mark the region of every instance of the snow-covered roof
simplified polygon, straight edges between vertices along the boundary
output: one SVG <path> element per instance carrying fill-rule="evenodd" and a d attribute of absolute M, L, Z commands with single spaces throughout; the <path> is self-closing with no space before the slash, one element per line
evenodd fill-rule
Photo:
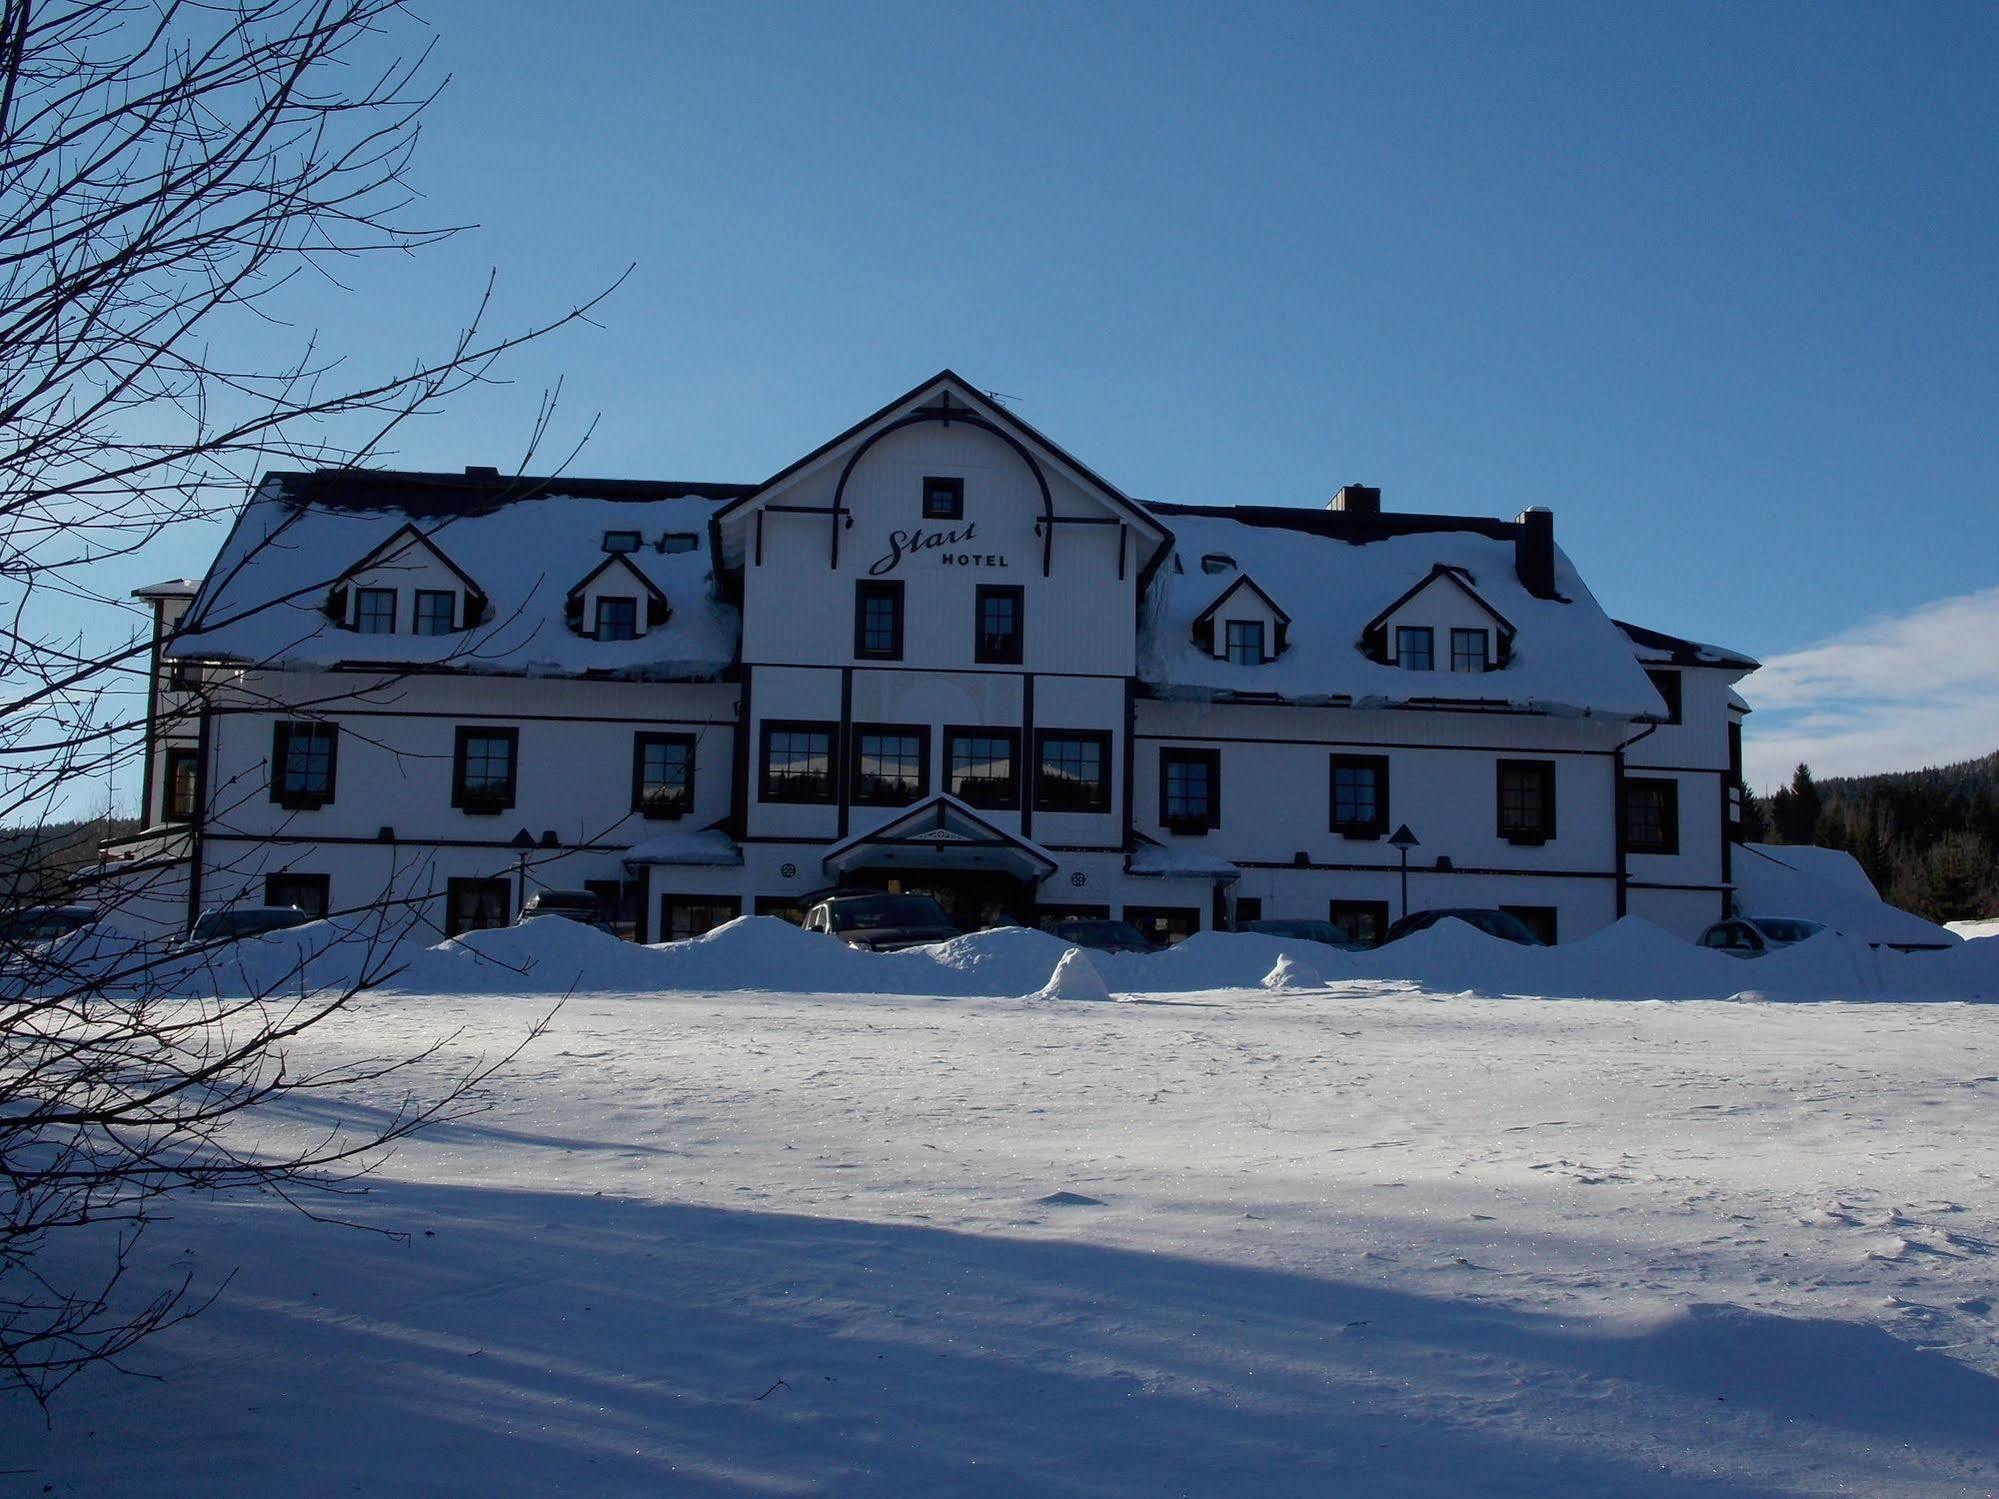
<path fill-rule="evenodd" d="M 1722 647 L 1688 639 L 1623 621 L 1615 621 L 1619 628 L 1631 641 L 1641 660 L 1649 664 L 1669 664 L 1686 667 L 1721 667 L 1743 672 L 1757 669 L 1760 663 L 1749 657 Z"/>
<path fill-rule="evenodd" d="M 1187 878 L 1235 880 L 1243 873 L 1238 865 L 1207 850 L 1179 844 L 1162 844 L 1142 834 L 1135 834 L 1133 849 L 1125 861 L 1126 872 L 1135 876 L 1162 878 Z"/>
<path fill-rule="evenodd" d="M 421 482 L 439 476 L 340 474 L 272 474 L 252 497 L 221 550 L 168 656 L 311 669 L 350 664 L 384 664 L 527 676 L 599 675 L 648 679 L 707 679 L 723 673 L 738 652 L 739 616 L 714 590 L 707 520 L 733 486 L 681 486 L 553 479 L 515 482 L 526 494 L 475 482 L 461 492 Z M 448 635 L 362 634 L 338 626 L 325 612 L 329 591 L 344 574 L 409 526 L 476 584 L 488 603 L 478 624 Z M 669 622 L 629 641 L 600 641 L 577 634 L 564 618 L 565 598 L 574 584 L 605 561 L 604 535 L 614 531 L 639 531 L 644 544 L 626 560 L 672 605 Z M 661 552 L 656 545 L 667 532 L 693 537 L 691 551 Z"/>
<path fill-rule="evenodd" d="M 680 866 L 735 866 L 743 863 L 740 847 L 724 833 L 715 829 L 688 829 L 664 833 L 637 844 L 626 852 L 624 862 L 630 866 L 657 865 Z"/>
<path fill-rule="evenodd" d="M 151 599 L 185 597 L 195 594 L 200 586 L 200 579 L 177 578 L 162 581 L 132 590 L 132 598 Z"/>
<path fill-rule="evenodd" d="M 1467 521 L 1461 530 L 1435 524 L 1401 531 L 1392 523 L 1336 534 L 1315 512 L 1301 511 L 1296 527 L 1277 521 L 1249 522 L 1215 510 L 1163 506 L 1176 536 L 1176 555 L 1155 576 L 1142 630 L 1139 676 L 1163 697 L 1268 696 L 1299 702 L 1349 702 L 1358 706 L 1400 706 L 1452 701 L 1569 715 L 1664 716 L 1665 706 L 1638 663 L 1630 641 L 1604 613 L 1565 556 L 1556 551 L 1555 598 L 1535 597 L 1516 573 L 1514 542 L 1497 523 Z M 1371 660 L 1361 649 L 1364 628 L 1389 604 L 1421 585 L 1439 564 L 1459 570 L 1484 604 L 1515 626 L 1511 656 L 1505 668 L 1476 674 L 1409 670 Z M 1287 653 L 1261 666 L 1233 664 L 1202 651 L 1194 641 L 1193 622 L 1216 596 L 1217 580 L 1198 565 L 1207 553 L 1226 554 L 1292 613 Z"/>

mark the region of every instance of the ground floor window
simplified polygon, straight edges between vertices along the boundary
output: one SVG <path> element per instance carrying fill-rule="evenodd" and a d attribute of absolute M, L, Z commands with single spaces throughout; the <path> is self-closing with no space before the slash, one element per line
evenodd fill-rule
<path fill-rule="evenodd" d="M 448 880 L 446 898 L 446 937 L 456 936 L 466 932 L 502 927 L 509 924 L 512 905 L 512 889 L 510 879 L 500 878 L 455 878 Z"/>
<path fill-rule="evenodd" d="M 1380 943 L 1389 925 L 1387 901 L 1332 900 L 1329 907 L 1329 920 L 1345 932 L 1349 940 L 1374 945 Z"/>
<path fill-rule="evenodd" d="M 1163 945 L 1177 944 L 1200 930 L 1200 913 L 1197 907 L 1125 906 L 1123 918 L 1156 944 Z"/>
<path fill-rule="evenodd" d="M 1549 906 L 1502 905 L 1498 909 L 1518 919 L 1541 943 L 1551 946 L 1556 944 L 1558 931 L 1557 908 Z"/>
<path fill-rule="evenodd" d="M 1261 920 L 1263 916 L 1263 900 L 1258 897 L 1237 897 L 1235 904 L 1235 913 L 1234 920 L 1238 931 L 1247 923 Z"/>
<path fill-rule="evenodd" d="M 1672 779 L 1630 778 L 1625 781 L 1625 846 L 1628 852 L 1643 853 L 1676 854 L 1679 846 L 1678 783 Z"/>
<path fill-rule="evenodd" d="M 330 880 L 328 875 L 290 872 L 267 875 L 265 883 L 265 906 L 295 908 L 317 919 L 325 916 L 329 909 Z"/>
<path fill-rule="evenodd" d="M 772 916 L 797 926 L 803 926 L 806 908 L 804 903 L 799 898 L 791 896 L 765 896 L 755 898 L 754 914 L 760 916 Z"/>
<path fill-rule="evenodd" d="M 608 926 L 623 940 L 636 940 L 639 918 L 642 907 L 643 889 L 639 883 L 612 879 L 584 881 L 584 886 L 597 900 L 596 919 Z"/>
<path fill-rule="evenodd" d="M 1046 904 L 1035 907 L 1036 925 L 1045 928 L 1055 922 L 1079 920 L 1107 920 L 1111 917 L 1109 904 Z"/>
<path fill-rule="evenodd" d="M 677 941 L 699 936 L 741 915 L 741 898 L 730 896 L 669 894 L 661 897 L 658 939 L 662 941 Z"/>

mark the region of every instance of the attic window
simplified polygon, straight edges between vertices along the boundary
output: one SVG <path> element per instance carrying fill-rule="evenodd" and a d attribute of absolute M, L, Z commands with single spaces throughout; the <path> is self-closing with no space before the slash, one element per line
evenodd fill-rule
<path fill-rule="evenodd" d="M 605 532 L 603 536 L 603 551 L 612 554 L 628 554 L 638 551 L 642 543 L 641 533 L 636 530 L 614 530 Z"/>
<path fill-rule="evenodd" d="M 1227 553 L 1206 553 L 1201 560 L 1201 566 L 1204 573 L 1211 574 L 1218 574 L 1236 569 L 1238 565 L 1235 559 Z"/>
<path fill-rule="evenodd" d="M 923 481 L 922 516 L 927 519 L 962 519 L 964 505 L 964 481 L 962 477 L 925 477 Z"/>
<path fill-rule="evenodd" d="M 661 539 L 659 549 L 664 555 L 697 551 L 699 544 L 699 539 L 696 533 L 670 533 L 665 534 Z"/>
<path fill-rule="evenodd" d="M 1226 657 L 1232 665 L 1261 665 L 1266 663 L 1264 622 L 1232 620 L 1226 622 L 1225 633 Z"/>

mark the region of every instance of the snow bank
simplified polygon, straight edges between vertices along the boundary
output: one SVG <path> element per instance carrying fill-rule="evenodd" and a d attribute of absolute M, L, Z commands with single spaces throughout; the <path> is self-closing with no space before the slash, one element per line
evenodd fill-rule
<path fill-rule="evenodd" d="M 1081 949 L 1071 948 L 1061 956 L 1047 983 L 1035 997 L 1050 1000 L 1109 1001 L 1111 995 L 1101 976 Z"/>
<path fill-rule="evenodd" d="M 1858 862 L 1844 851 L 1804 846 L 1747 844 L 1739 846 L 1733 868 L 1737 902 L 1743 913 L 1754 916 L 1796 916 L 1818 921 L 1860 940 L 1882 943 L 1948 947 L 1960 940 L 1953 932 L 1883 902 Z"/>
<path fill-rule="evenodd" d="M 1274 991 L 1290 991 L 1322 988 L 1325 983 L 1323 976 L 1310 964 L 1287 953 L 1280 956 L 1275 964 L 1260 982 L 1263 989 Z"/>
<path fill-rule="evenodd" d="M 1975 940 L 1992 937 L 1999 937 L 1999 917 L 1978 920 L 1956 921 L 1945 924 L 1947 929 L 1967 940 Z"/>

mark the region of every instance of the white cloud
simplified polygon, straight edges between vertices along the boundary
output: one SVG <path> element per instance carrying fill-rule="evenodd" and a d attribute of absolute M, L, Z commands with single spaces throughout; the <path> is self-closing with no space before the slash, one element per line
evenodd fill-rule
<path fill-rule="evenodd" d="M 1741 686 L 1756 711 L 1746 726 L 1745 776 L 1760 792 L 1785 782 L 1801 760 L 1819 777 L 1912 769 L 1978 757 L 1999 748 L 1999 587 L 1928 603 L 1901 615 L 1881 616 L 1805 648 L 1773 658 Z"/>

